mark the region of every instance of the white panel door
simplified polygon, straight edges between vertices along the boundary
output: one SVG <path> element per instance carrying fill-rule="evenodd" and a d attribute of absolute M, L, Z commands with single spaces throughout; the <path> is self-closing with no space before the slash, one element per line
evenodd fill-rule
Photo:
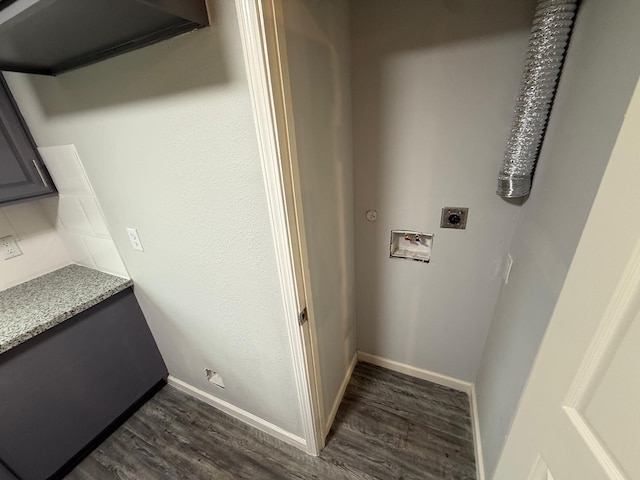
<path fill-rule="evenodd" d="M 636 87 L 596 199 L 541 347 L 493 478 L 497 480 L 575 480 L 640 479 L 640 213 L 640 92 Z"/>

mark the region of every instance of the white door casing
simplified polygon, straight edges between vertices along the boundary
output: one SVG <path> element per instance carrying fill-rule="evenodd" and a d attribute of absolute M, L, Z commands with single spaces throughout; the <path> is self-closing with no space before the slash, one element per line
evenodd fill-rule
<path fill-rule="evenodd" d="M 283 298 L 296 379 L 307 453 L 317 456 L 324 445 L 320 383 L 312 323 L 308 321 L 301 326 L 298 322 L 300 312 L 307 306 L 308 315 L 313 315 L 305 279 L 305 266 L 306 242 L 304 237 L 302 205 L 299 196 L 299 179 L 295 154 L 295 135 L 293 124 L 289 120 L 290 97 L 286 59 L 286 54 L 280 50 L 281 8 L 278 0 L 235 0 L 243 47 L 265 185 Z"/>
<path fill-rule="evenodd" d="M 607 168 L 530 376 L 493 478 L 497 480 L 538 479 L 575 480 L 640 479 L 640 289 L 640 160 L 640 83 L 630 103 Z"/>

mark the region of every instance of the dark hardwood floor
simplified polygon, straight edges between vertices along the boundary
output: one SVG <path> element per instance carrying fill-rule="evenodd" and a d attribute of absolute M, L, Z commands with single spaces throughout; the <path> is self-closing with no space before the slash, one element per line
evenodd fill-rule
<path fill-rule="evenodd" d="M 68 475 L 67 479 L 79 480 L 140 479 L 309 479 L 338 480 L 342 479 L 377 480 L 443 479 L 452 480 L 475 479 L 475 461 L 468 398 L 466 394 L 365 363 L 359 363 L 356 367 L 324 449 L 319 457 L 313 457 L 244 424 L 207 405 L 168 386 L 158 393 Z"/>

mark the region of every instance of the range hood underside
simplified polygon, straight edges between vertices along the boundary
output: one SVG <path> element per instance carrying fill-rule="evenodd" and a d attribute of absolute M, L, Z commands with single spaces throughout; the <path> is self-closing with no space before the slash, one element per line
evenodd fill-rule
<path fill-rule="evenodd" d="M 0 11 L 0 70 L 6 70 L 51 75 L 55 75 L 142 47 L 176 35 L 208 25 L 205 0 L 17 0 Z"/>

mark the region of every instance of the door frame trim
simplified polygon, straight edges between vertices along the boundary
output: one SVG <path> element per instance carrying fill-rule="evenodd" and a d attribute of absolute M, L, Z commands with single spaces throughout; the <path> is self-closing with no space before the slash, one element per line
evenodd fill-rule
<path fill-rule="evenodd" d="M 292 353 L 295 381 L 298 394 L 306 452 L 317 456 L 324 445 L 321 401 L 322 395 L 317 366 L 317 352 L 313 344 L 315 337 L 311 319 L 301 327 L 298 322 L 298 314 L 306 306 L 313 312 L 306 299 L 302 251 L 304 244 L 300 237 L 302 220 L 299 205 L 295 198 L 296 182 L 295 146 L 291 145 L 290 127 L 286 112 L 290 102 L 286 66 L 282 61 L 276 16 L 281 12 L 279 0 L 235 0 L 256 130 L 268 207 L 290 346 Z"/>

